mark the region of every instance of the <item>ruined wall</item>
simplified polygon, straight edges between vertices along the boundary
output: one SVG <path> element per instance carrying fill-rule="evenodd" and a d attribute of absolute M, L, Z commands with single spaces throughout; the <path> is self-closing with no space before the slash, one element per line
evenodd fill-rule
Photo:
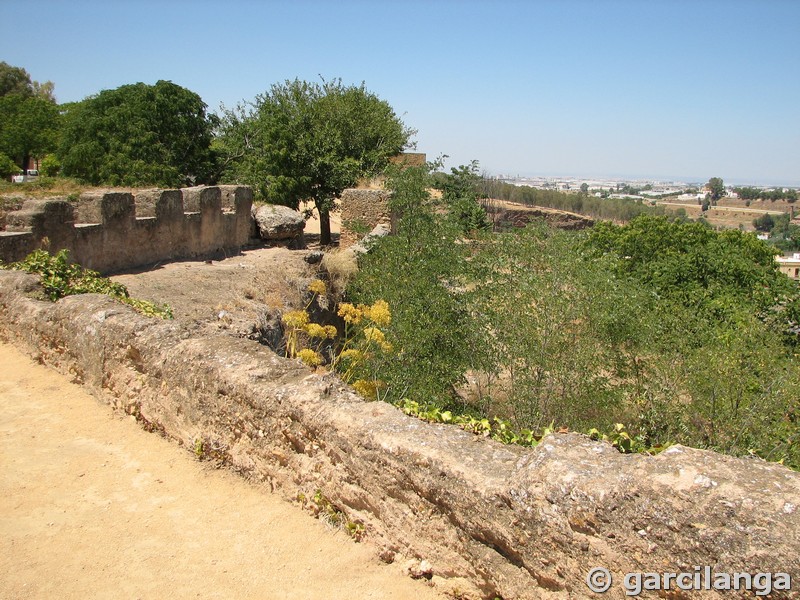
<path fill-rule="evenodd" d="M 390 213 L 388 204 L 389 192 L 382 189 L 386 178 L 382 175 L 368 181 L 362 182 L 359 188 L 344 189 L 340 198 L 341 208 L 341 223 L 339 244 L 341 248 L 352 246 L 379 224 L 386 224 L 394 233 L 393 217 Z M 424 166 L 426 162 L 426 153 L 410 153 L 404 152 L 390 158 L 390 162 L 403 168 Z"/>
<path fill-rule="evenodd" d="M 52 304 L 28 298 L 37 278 L 18 272 L 0 272 L 0 336 L 86 385 L 97 394 L 189 448 L 205 451 L 246 475 L 265 481 L 287 498 L 321 492 L 352 519 L 365 525 L 365 542 L 374 544 L 384 561 L 413 557 L 419 570 L 441 589 L 463 598 L 543 599 L 598 598 L 585 584 L 590 568 L 607 567 L 615 579 L 605 598 L 624 599 L 624 573 L 693 571 L 695 565 L 709 565 L 714 572 L 788 573 L 797 587 L 800 576 L 800 475 L 780 465 L 676 446 L 656 456 L 622 455 L 608 445 L 576 434 L 551 434 L 533 449 L 505 445 L 446 425 L 421 422 L 382 402 L 365 402 L 333 376 L 317 376 L 297 362 L 283 359 L 257 343 L 220 334 L 202 337 L 187 325 L 143 317 L 128 307 L 98 295 L 72 296 Z M 673 588 L 670 599 L 737 598 L 746 595 L 713 591 L 685 592 Z M 780 591 L 770 598 L 798 598 L 797 592 Z"/>
<path fill-rule="evenodd" d="M 59 198 L 26 201 L 21 210 L 7 214 L 6 231 L 0 232 L 0 259 L 7 262 L 20 260 L 35 249 L 45 248 L 53 252 L 68 248 L 72 260 L 86 267 L 106 273 L 148 265 L 167 260 L 236 251 L 248 242 L 250 236 L 252 195 L 250 188 L 238 186 L 202 186 L 180 190 L 151 190 L 135 194 L 118 192 L 90 192 L 82 194 L 76 202 Z"/>
<path fill-rule="evenodd" d="M 424 166 L 426 163 L 426 153 L 421 153 L 404 152 L 390 158 L 390 162 L 406 167 L 415 167 Z"/>
<path fill-rule="evenodd" d="M 339 244 L 341 249 L 351 246 L 368 233 L 378 224 L 385 224 L 391 226 L 391 221 L 388 203 L 389 192 L 381 189 L 345 189 L 341 196 L 341 223 Z"/>

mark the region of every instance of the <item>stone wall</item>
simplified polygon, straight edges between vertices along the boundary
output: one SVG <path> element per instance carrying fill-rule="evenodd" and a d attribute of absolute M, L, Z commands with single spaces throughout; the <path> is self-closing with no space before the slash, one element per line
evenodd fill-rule
<path fill-rule="evenodd" d="M 106 273 L 154 264 L 161 261 L 239 251 L 250 239 L 252 194 L 251 188 L 237 186 L 202 187 L 179 190 L 151 190 L 135 194 L 116 192 L 86 192 L 75 202 L 63 198 L 27 200 L 20 211 L 8 213 L 6 231 L 0 232 L 0 259 L 7 262 L 20 260 L 35 249 L 45 248 L 53 252 L 68 248 L 72 260 L 86 267 Z"/>
<path fill-rule="evenodd" d="M 406 167 L 415 167 L 424 166 L 426 163 L 426 154 L 424 153 L 403 152 L 391 158 L 390 162 Z"/>
<path fill-rule="evenodd" d="M 341 196 L 341 223 L 339 244 L 342 249 L 353 245 L 378 224 L 385 224 L 391 227 L 391 221 L 388 203 L 389 191 L 378 189 L 345 189 Z"/>
<path fill-rule="evenodd" d="M 695 566 L 708 566 L 716 573 L 786 572 L 800 586 L 800 475 L 780 465 L 675 446 L 656 456 L 622 455 L 608 445 L 576 434 L 550 434 L 535 449 L 507 446 L 451 426 L 421 422 L 384 403 L 363 401 L 333 375 L 320 376 L 256 343 L 219 334 L 203 337 L 188 325 L 144 317 L 100 295 L 73 296 L 51 303 L 30 299 L 37 278 L 18 272 L 0 272 L 0 337 L 85 384 L 97 394 L 193 451 L 198 450 L 253 478 L 265 481 L 288 499 L 320 491 L 351 519 L 365 526 L 365 539 L 384 560 L 414 559 L 412 571 L 459 598 L 543 599 L 598 598 L 586 586 L 587 573 L 594 567 L 607 567 L 615 580 L 605 598 L 624 598 L 623 575 L 630 572 L 694 572 Z M 736 593 L 674 590 L 664 597 L 679 599 L 744 597 Z M 770 598 L 798 598 L 798 592 L 779 591 Z"/>

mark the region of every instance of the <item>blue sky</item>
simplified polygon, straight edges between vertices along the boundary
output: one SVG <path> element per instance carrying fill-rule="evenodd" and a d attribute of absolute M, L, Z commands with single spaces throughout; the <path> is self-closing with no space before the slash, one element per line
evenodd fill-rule
<path fill-rule="evenodd" d="M 38 1 L 0 0 L 0 60 L 27 69 L 35 81 L 53 80 L 58 101 L 73 101 L 128 83 L 170 80 L 199 94 L 212 111 L 253 98 L 284 79 L 342 78 L 345 83 L 361 84 L 390 103 L 408 126 L 418 129 L 417 148 L 432 157 L 447 153 L 449 165 L 464 164 L 475 158 L 488 173 L 675 178 L 702 181 L 717 175 L 727 182 L 800 185 L 800 0 L 607 0 L 479 1 L 475 0 L 291 2 L 172 0 Z"/>

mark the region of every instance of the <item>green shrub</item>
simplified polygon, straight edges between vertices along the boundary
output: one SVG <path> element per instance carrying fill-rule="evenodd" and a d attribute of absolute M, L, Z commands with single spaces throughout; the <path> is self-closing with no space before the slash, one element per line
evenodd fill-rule
<path fill-rule="evenodd" d="M 392 321 L 384 333 L 395 352 L 365 365 L 372 380 L 386 383 L 382 396 L 426 420 L 469 423 L 470 430 L 513 440 L 527 439 L 550 426 L 580 431 L 605 430 L 610 441 L 631 449 L 650 449 L 677 442 L 738 455 L 756 455 L 800 468 L 800 368 L 796 356 L 799 295 L 797 285 L 777 271 L 772 250 L 750 234 L 734 231 L 716 232 L 704 225 L 644 216 L 625 227 L 602 223 L 589 233 L 555 231 L 543 225 L 503 234 L 484 234 L 465 239 L 463 228 L 429 197 L 426 171 L 401 175 L 393 199 L 402 214 L 397 234 L 378 241 L 347 290 L 351 302 L 368 304 L 382 298 L 392 307 Z M 462 400 L 466 374 L 482 379 L 480 392 Z"/>
<path fill-rule="evenodd" d="M 4 179 L 17 174 L 21 173 L 21 169 L 17 166 L 11 158 L 1 152 L 0 153 L 0 178 Z"/>
<path fill-rule="evenodd" d="M 61 164 L 57 157 L 53 154 L 47 154 L 42 160 L 40 164 L 40 174 L 46 177 L 55 177 L 60 174 Z"/>
<path fill-rule="evenodd" d="M 463 382 L 465 373 L 470 369 L 479 368 L 482 354 L 476 330 L 459 289 L 467 248 L 459 239 L 463 232 L 460 221 L 437 213 L 439 208 L 427 191 L 434 185 L 429 167 L 412 167 L 394 175 L 388 182 L 394 193 L 389 204 L 401 217 L 397 225 L 397 235 L 380 238 L 362 260 L 359 272 L 347 288 L 347 299 L 354 304 L 369 305 L 379 299 L 387 302 L 392 311 L 392 322 L 385 335 L 395 350 L 391 358 L 379 356 L 362 367 L 386 384 L 385 397 L 393 403 L 405 398 L 447 406 L 459 401 L 453 389 Z"/>
<path fill-rule="evenodd" d="M 65 296 L 89 293 L 105 294 L 121 302 L 129 305 L 144 315 L 172 319 L 172 310 L 166 305 L 160 305 L 147 301 L 131 298 L 126 287 L 122 284 L 114 282 L 92 270 L 86 269 L 75 263 L 70 263 L 68 251 L 64 249 L 53 255 L 44 250 L 35 250 L 23 260 L 12 264 L 8 268 L 41 275 L 41 284 L 48 299 L 54 301 Z"/>

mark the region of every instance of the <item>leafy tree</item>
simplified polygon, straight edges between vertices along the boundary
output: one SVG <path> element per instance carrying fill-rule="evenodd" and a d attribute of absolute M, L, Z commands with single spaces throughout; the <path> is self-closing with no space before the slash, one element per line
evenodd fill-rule
<path fill-rule="evenodd" d="M 755 228 L 759 231 L 766 232 L 770 232 L 773 228 L 775 224 L 773 217 L 768 213 L 763 213 L 765 214 L 753 220 L 753 224 Z"/>
<path fill-rule="evenodd" d="M 46 154 L 40 162 L 39 169 L 41 174 L 48 177 L 53 177 L 59 174 L 61 167 L 57 157 L 53 154 Z"/>
<path fill-rule="evenodd" d="M 0 178 L 5 178 L 18 173 L 20 169 L 11 158 L 1 152 L 0 153 Z"/>
<path fill-rule="evenodd" d="M 169 81 L 158 81 L 154 86 L 141 83 L 122 86 L 113 90 L 107 90 L 67 107 L 58 155 L 64 175 L 77 177 L 92 184 L 178 186 L 212 181 L 215 173 L 215 157 L 211 149 L 212 131 L 217 119 L 206 114 L 206 106 L 198 95 Z"/>
<path fill-rule="evenodd" d="M 712 205 L 716 206 L 718 200 L 725 195 L 725 188 L 724 183 L 722 179 L 718 177 L 711 177 L 706 186 L 709 190 L 709 195 Z"/>
<path fill-rule="evenodd" d="M 451 168 L 451 174 L 437 173 L 434 186 L 442 192 L 442 198 L 446 205 L 451 216 L 459 225 L 463 232 L 467 233 L 488 228 L 489 223 L 486 211 L 480 203 L 481 195 L 479 191 L 482 181 L 479 172 L 478 162 L 473 160 L 468 166 L 462 165 L 457 168 Z"/>
<path fill-rule="evenodd" d="M 302 200 L 312 200 L 320 216 L 322 244 L 330 243 L 330 213 L 334 208 L 334 200 L 344 189 L 354 186 L 361 178 L 378 174 L 387 166 L 389 158 L 407 147 L 412 131 L 405 127 L 388 103 L 367 90 L 363 83 L 359 86 L 346 86 L 338 79 L 317 84 L 296 80 L 272 85 L 269 91 L 256 97 L 253 103 L 225 111 L 217 145 L 224 159 L 224 180 L 248 184 L 254 187 L 260 197 L 296 208 Z"/>
<path fill-rule="evenodd" d="M 59 126 L 59 108 L 52 102 L 37 96 L 27 96 L 13 93 L 0 97 L 0 151 L 13 159 L 17 165 L 24 168 L 28 163 L 31 156 L 42 156 L 56 148 Z"/>
<path fill-rule="evenodd" d="M 687 307 L 713 321 L 735 324 L 744 315 L 757 315 L 774 330 L 787 336 L 788 341 L 795 343 L 798 306 L 800 295 L 796 284 L 780 273 L 774 258 L 777 251 L 751 234 L 737 230 L 715 231 L 700 222 L 670 221 L 664 218 L 643 216 L 622 227 L 607 223 L 598 223 L 588 236 L 587 248 L 596 255 L 611 254 L 621 259 L 617 264 L 618 273 L 629 275 L 648 286 L 662 297 L 683 307 Z"/>
<path fill-rule="evenodd" d="M 54 83 L 49 81 L 43 83 L 31 80 L 30 76 L 26 70 L 22 68 L 12 66 L 5 62 L 0 62 L 0 97 L 8 95 L 15 95 L 27 98 L 36 97 L 55 103 L 54 90 Z"/>
<path fill-rule="evenodd" d="M 53 95 L 53 85 L 51 81 L 44 84 L 32 81 L 26 70 L 19 67 L 14 67 L 5 62 L 0 62 L 0 152 L 8 156 L 21 168 L 26 168 L 31 156 L 40 156 L 55 149 L 58 126 L 58 113 Z"/>
<path fill-rule="evenodd" d="M 14 67 L 3 61 L 0 64 L 0 97 L 8 95 L 16 95 L 30 98 L 33 94 L 33 89 L 32 82 L 29 75 L 25 69 L 18 67 Z"/>

